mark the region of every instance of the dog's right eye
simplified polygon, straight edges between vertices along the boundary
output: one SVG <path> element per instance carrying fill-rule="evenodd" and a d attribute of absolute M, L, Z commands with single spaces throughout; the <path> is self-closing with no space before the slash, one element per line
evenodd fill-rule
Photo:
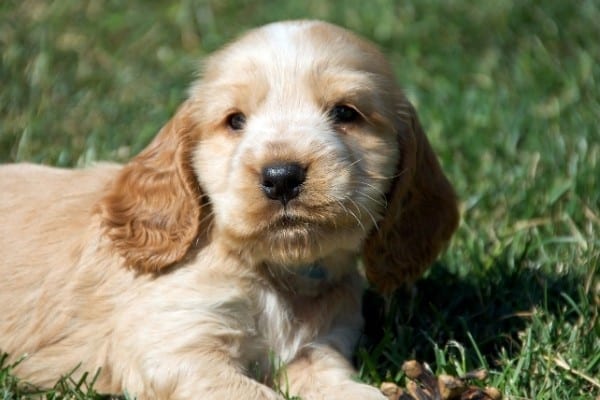
<path fill-rule="evenodd" d="M 360 114 L 352 107 L 345 105 L 337 105 L 330 110 L 330 117 L 334 123 L 339 124 L 347 124 L 355 122 L 360 118 Z"/>
<path fill-rule="evenodd" d="M 246 123 L 246 118 L 244 114 L 240 112 L 236 112 L 238 113 L 233 113 L 228 116 L 227 119 L 227 124 L 229 128 L 235 131 L 239 131 L 243 129 Z"/>

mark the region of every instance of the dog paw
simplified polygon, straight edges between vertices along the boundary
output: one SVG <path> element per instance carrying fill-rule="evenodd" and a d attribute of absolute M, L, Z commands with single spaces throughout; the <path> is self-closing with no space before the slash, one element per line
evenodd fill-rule
<path fill-rule="evenodd" d="M 387 400 L 387 398 L 379 389 L 369 385 L 355 382 L 351 382 L 337 388 L 335 396 L 331 399 L 350 400 Z"/>

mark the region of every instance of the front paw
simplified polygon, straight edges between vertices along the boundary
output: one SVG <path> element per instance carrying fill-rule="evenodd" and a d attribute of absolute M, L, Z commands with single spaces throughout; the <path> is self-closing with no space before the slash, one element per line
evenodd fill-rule
<path fill-rule="evenodd" d="M 334 397 L 335 399 L 354 400 L 388 400 L 386 396 L 377 388 L 369 385 L 356 382 L 351 382 L 347 384 L 340 387 L 339 394 Z"/>

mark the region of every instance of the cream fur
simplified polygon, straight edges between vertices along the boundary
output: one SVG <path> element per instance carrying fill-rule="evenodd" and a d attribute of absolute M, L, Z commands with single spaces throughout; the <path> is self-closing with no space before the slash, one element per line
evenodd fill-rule
<path fill-rule="evenodd" d="M 79 365 L 74 375 L 101 370 L 96 389 L 111 393 L 128 392 L 140 399 L 281 399 L 273 385 L 305 399 L 384 400 L 378 389 L 354 381 L 355 372 L 349 361 L 362 325 L 360 305 L 364 281 L 355 264 L 364 242 L 386 213 L 386 196 L 399 172 L 398 106 L 406 100 L 396 88 L 388 65 L 376 48 L 342 29 L 320 22 L 297 21 L 274 24 L 252 31 L 208 59 L 202 78 L 192 86 L 188 100 L 143 153 L 125 166 L 104 164 L 81 170 L 63 170 L 26 164 L 0 166 L 0 277 L 0 348 L 15 358 L 28 355 L 15 372 L 35 384 L 48 386 Z M 307 178 L 298 197 L 286 207 L 266 197 L 259 188 L 259 171 L 267 164 L 281 161 L 301 162 L 307 169 Z M 335 125 L 328 112 L 338 104 L 349 105 L 360 112 L 359 122 Z M 232 112 L 242 112 L 247 117 L 243 132 L 231 131 L 225 121 Z M 328 273 L 325 279 L 314 279 L 297 272 L 315 261 Z M 277 375 L 271 365 L 283 366 Z"/>

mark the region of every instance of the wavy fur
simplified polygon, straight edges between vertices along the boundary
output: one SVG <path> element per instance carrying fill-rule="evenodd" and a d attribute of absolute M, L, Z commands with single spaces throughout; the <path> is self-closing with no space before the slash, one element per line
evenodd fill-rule
<path fill-rule="evenodd" d="M 6 189 L 0 198 L 0 348 L 16 358 L 28 354 L 14 372 L 37 385 L 50 386 L 62 375 L 77 367 L 74 378 L 100 369 L 96 389 L 109 393 L 128 392 L 140 399 L 282 399 L 274 386 L 304 399 L 385 400 L 377 389 L 354 381 L 350 359 L 361 329 L 361 294 L 366 283 L 356 261 L 363 254 L 368 278 L 385 293 L 417 277 L 442 250 L 457 225 L 456 198 L 424 134 L 414 110 L 396 86 L 390 66 L 375 46 L 338 27 L 314 20 L 275 23 L 250 32 L 206 60 L 203 77 L 192 86 L 189 97 L 147 148 L 125 165 L 101 164 L 82 170 L 67 170 L 24 164 L 0 166 L 0 186 Z M 292 165 L 299 172 L 293 197 L 282 202 L 267 193 L 265 170 L 272 165 Z"/>

